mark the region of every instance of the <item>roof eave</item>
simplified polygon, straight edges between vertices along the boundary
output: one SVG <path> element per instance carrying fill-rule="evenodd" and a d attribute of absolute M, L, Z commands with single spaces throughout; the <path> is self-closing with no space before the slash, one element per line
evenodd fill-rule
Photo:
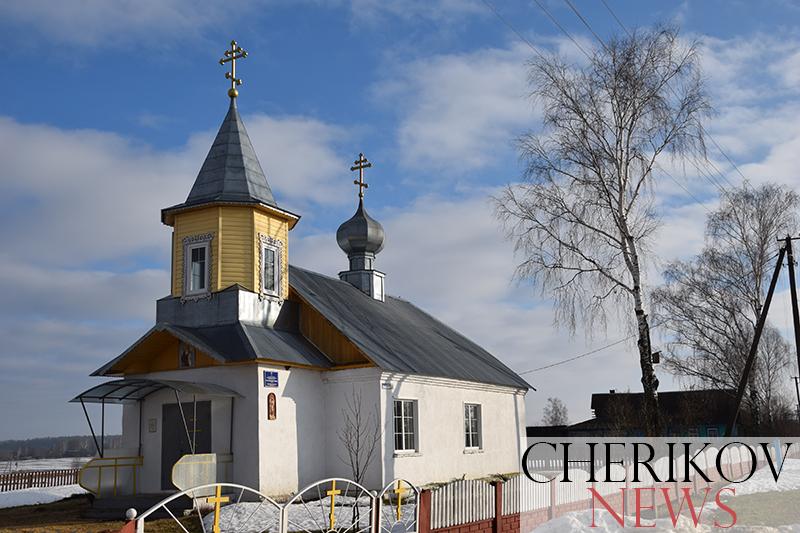
<path fill-rule="evenodd" d="M 174 226 L 174 218 L 176 214 L 190 211 L 195 209 L 202 208 L 220 206 L 240 206 L 253 207 L 284 219 L 289 223 L 289 230 L 293 229 L 302 216 L 281 208 L 256 201 L 249 202 L 227 201 L 210 201 L 196 204 L 189 204 L 183 203 L 168 207 L 161 210 L 161 220 L 163 224 L 170 226 Z"/>

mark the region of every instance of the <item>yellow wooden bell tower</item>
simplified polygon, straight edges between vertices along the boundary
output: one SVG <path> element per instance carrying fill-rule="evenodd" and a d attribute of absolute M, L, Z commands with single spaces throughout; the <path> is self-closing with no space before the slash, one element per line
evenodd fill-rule
<path fill-rule="evenodd" d="M 277 206 L 266 177 L 258 160 L 237 108 L 237 87 L 241 82 L 235 75 L 236 60 L 246 57 L 247 53 L 233 42 L 220 63 L 230 62 L 232 69 L 225 75 L 231 81 L 229 110 L 185 202 L 162 210 L 162 222 L 173 228 L 171 295 L 189 300 L 211 297 L 213 293 L 237 284 L 248 290 L 270 298 L 285 299 L 288 295 L 288 233 L 301 218 Z"/>

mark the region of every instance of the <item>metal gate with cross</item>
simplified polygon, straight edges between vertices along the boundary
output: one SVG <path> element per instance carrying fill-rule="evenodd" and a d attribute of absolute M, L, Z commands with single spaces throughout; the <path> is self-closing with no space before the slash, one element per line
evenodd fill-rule
<path fill-rule="evenodd" d="M 254 489 L 231 483 L 213 483 L 182 491 L 163 500 L 137 517 L 132 512 L 136 533 L 147 532 L 146 522 L 160 516 L 169 518 L 185 533 L 198 530 L 207 533 L 416 533 L 419 519 L 419 490 L 406 480 L 397 479 L 388 484 L 379 492 L 370 491 L 354 481 L 341 478 L 328 478 L 308 485 L 285 503 L 281 504 Z"/>

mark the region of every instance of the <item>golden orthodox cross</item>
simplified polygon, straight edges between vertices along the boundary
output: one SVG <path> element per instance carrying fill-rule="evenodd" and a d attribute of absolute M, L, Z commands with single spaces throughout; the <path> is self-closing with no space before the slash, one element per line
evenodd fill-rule
<path fill-rule="evenodd" d="M 396 514 L 397 520 L 400 521 L 401 517 L 401 503 L 402 495 L 409 490 L 401 486 L 402 482 L 399 480 L 396 481 L 396 488 L 392 491 L 397 495 Z"/>
<path fill-rule="evenodd" d="M 236 77 L 236 61 L 247 57 L 248 53 L 238 45 L 234 39 L 230 42 L 231 49 L 224 52 L 224 57 L 219 60 L 220 64 L 223 65 L 229 61 L 231 64 L 231 70 L 225 74 L 226 79 L 231 79 L 231 87 L 228 92 L 229 97 L 234 98 L 238 96 L 237 86 L 242 84 L 242 80 Z"/>
<path fill-rule="evenodd" d="M 364 195 L 364 189 L 368 188 L 368 184 L 364 180 L 364 169 L 369 168 L 373 165 L 366 159 L 363 153 L 360 153 L 358 160 L 356 160 L 350 170 L 352 171 L 359 170 L 359 179 L 352 182 L 359 187 L 359 198 L 363 199 Z"/>
<path fill-rule="evenodd" d="M 221 496 L 221 486 L 218 485 L 216 488 L 216 493 L 215 497 L 210 497 L 206 499 L 207 503 L 211 503 L 215 505 L 214 514 L 214 519 L 212 533 L 220 533 L 219 521 L 220 505 L 222 503 L 228 503 L 230 498 Z"/>
<path fill-rule="evenodd" d="M 330 496 L 330 511 L 329 520 L 330 530 L 334 530 L 335 520 L 335 496 L 341 494 L 341 490 L 336 490 L 336 480 L 332 480 L 332 484 L 331 489 L 326 492 L 326 496 Z"/>

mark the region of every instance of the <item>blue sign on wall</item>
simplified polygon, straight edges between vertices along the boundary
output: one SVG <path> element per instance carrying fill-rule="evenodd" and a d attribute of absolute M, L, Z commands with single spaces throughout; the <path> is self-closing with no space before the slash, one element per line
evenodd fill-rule
<path fill-rule="evenodd" d="M 278 371 L 269 371 L 265 370 L 263 373 L 263 381 L 264 387 L 279 387 Z"/>

